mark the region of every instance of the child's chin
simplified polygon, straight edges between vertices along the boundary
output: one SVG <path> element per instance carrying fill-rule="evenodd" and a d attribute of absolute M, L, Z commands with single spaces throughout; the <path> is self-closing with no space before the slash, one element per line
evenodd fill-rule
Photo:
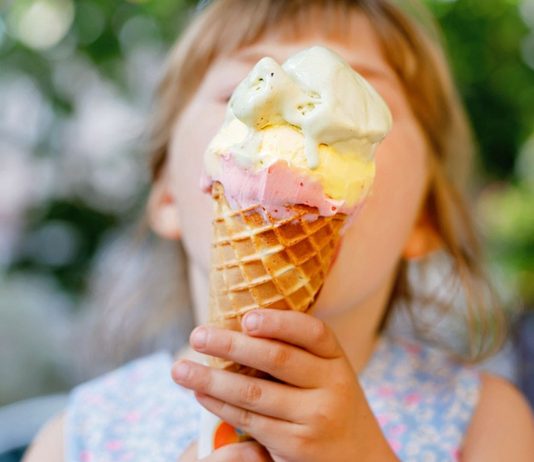
<path fill-rule="evenodd" d="M 330 317 L 339 315 L 345 313 L 350 310 L 350 306 L 343 307 L 339 300 L 334 299 L 331 297 L 324 297 L 320 294 L 317 302 L 309 312 L 312 315 L 320 319 L 326 320 Z"/>

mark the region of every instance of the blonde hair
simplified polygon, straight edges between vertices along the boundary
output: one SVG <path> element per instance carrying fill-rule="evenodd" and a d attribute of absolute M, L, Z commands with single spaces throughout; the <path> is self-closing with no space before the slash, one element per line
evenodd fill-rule
<path fill-rule="evenodd" d="M 429 219 L 442 240 L 444 250 L 452 262 L 450 278 L 451 284 L 461 286 L 467 303 L 466 315 L 470 342 L 465 359 L 478 360 L 495 351 L 500 345 L 504 336 L 504 322 L 481 263 L 481 252 L 472 218 L 463 194 L 471 160 L 475 149 L 467 119 L 450 74 L 437 28 L 428 12 L 416 1 L 405 1 L 401 7 L 385 0 L 215 0 L 196 16 L 170 53 L 164 75 L 158 90 L 150 141 L 152 180 L 156 180 L 165 164 L 173 126 L 197 89 L 212 62 L 221 55 L 228 55 L 259 40 L 269 29 L 277 28 L 289 39 L 304 34 L 312 12 L 317 8 L 323 12 L 321 24 L 327 37 L 347 27 L 349 14 L 354 8 L 368 16 L 378 36 L 385 56 L 405 89 L 409 104 L 426 137 L 429 146 L 431 171 L 425 207 Z M 384 323 L 395 305 L 401 302 L 407 307 L 415 303 L 416 295 L 409 281 L 407 262 L 401 260 Z M 452 303 L 441 303 L 446 309 Z M 436 303 L 436 299 L 423 301 Z"/>

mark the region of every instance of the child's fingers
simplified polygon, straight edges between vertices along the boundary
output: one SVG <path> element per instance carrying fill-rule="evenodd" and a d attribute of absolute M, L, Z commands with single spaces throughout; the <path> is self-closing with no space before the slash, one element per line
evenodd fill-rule
<path fill-rule="evenodd" d="M 280 420 L 274 419 L 270 417 L 263 416 L 255 413 L 232 405 L 216 399 L 210 396 L 199 393 L 195 393 L 198 402 L 205 408 L 232 426 L 241 430 L 250 435 L 266 447 L 275 447 L 280 444 L 280 440 L 298 432 L 297 428 L 300 425 Z"/>
<path fill-rule="evenodd" d="M 178 462 L 195 462 L 197 459 L 196 454 L 197 456 L 197 443 L 192 443 L 192 444 L 188 446 L 184 453 L 182 454 L 178 460 Z"/>
<path fill-rule="evenodd" d="M 250 411 L 267 416 L 288 421 L 300 422 L 303 417 L 301 413 L 303 406 L 298 405 L 303 391 L 290 386 L 226 371 L 212 368 L 188 361 L 180 361 L 172 368 L 172 375 L 174 380 L 185 387 L 211 396 L 217 399 Z"/>
<path fill-rule="evenodd" d="M 230 444 L 218 449 L 208 456 L 202 459 L 201 462 L 233 462 L 237 461 L 258 462 L 273 462 L 266 450 L 256 442 L 252 441 Z M 190 446 L 177 462 L 198 462 L 197 454 L 198 448 L 196 443 Z"/>
<path fill-rule="evenodd" d="M 199 462 L 234 462 L 238 461 L 249 462 L 272 462 L 272 459 L 266 449 L 256 442 L 252 441 L 244 442 L 230 444 L 222 447 L 213 452 L 210 456 L 204 458 Z"/>
<path fill-rule="evenodd" d="M 327 372 L 323 369 L 323 360 L 299 348 L 278 341 L 252 337 L 242 333 L 208 326 L 200 326 L 191 333 L 191 344 L 194 349 L 202 353 L 222 358 L 265 372 L 282 381 L 303 388 L 313 388 L 321 385 L 324 381 L 324 376 Z"/>
<path fill-rule="evenodd" d="M 328 359 L 340 357 L 343 353 L 334 334 L 324 322 L 306 313 L 291 311 L 267 309 L 260 309 L 249 312 L 243 319 L 242 326 L 244 331 L 253 336 L 270 338 L 280 340 L 305 349 L 315 355 Z"/>

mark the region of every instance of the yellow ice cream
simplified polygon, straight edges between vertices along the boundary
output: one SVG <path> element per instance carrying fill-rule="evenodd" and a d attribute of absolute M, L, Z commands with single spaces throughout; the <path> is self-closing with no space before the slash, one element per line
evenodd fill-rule
<path fill-rule="evenodd" d="M 357 203 L 362 195 L 366 194 L 373 183 L 375 172 L 375 164 L 373 160 L 357 155 L 342 155 L 329 145 L 323 144 L 318 145 L 318 167 L 314 169 L 308 168 L 308 161 L 306 156 L 304 139 L 300 130 L 290 125 L 282 124 L 261 129 L 260 143 L 252 162 L 248 159 L 241 159 L 242 163 L 246 163 L 248 167 L 257 170 L 267 167 L 278 160 L 283 160 L 293 167 L 308 170 L 308 174 L 321 182 L 325 194 L 335 200 L 344 200 L 350 205 Z M 248 132 L 248 127 L 237 119 L 233 119 L 230 123 L 224 126 L 213 141 L 210 148 L 210 152 L 222 154 L 232 152 L 232 147 L 240 145 L 246 141 Z"/>

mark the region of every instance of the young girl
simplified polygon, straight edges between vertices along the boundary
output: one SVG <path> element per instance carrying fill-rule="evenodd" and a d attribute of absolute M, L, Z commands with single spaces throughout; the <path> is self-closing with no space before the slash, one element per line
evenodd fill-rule
<path fill-rule="evenodd" d="M 214 0 L 197 16 L 171 54 L 161 86 L 153 136 L 153 185 L 147 209 L 153 230 L 165 238 L 181 240 L 187 253 L 190 285 L 198 326 L 189 341 L 196 352 L 218 356 L 267 372 L 280 380 L 271 382 L 206 367 L 193 360 L 190 353 L 178 358 L 164 351 L 138 360 L 74 389 L 67 410 L 44 428 L 25 461 L 194 461 L 200 405 L 253 436 L 257 442 L 236 443 L 217 450 L 205 461 L 273 461 L 302 462 L 327 461 L 534 461 L 534 422 L 522 396 L 506 381 L 477 372 L 441 350 L 386 335 L 383 330 L 392 310 L 400 304 L 415 304 L 407 275 L 407 265 L 438 250 L 447 254 L 454 268 L 453 279 L 463 285 L 472 343 L 468 359 L 474 361 L 488 353 L 497 340 L 499 328 L 482 274 L 472 224 L 459 190 L 472 147 L 468 128 L 442 53 L 422 9 L 410 1 L 406 11 L 386 0 Z M 268 55 L 281 62 L 297 51 L 317 44 L 325 45 L 341 55 L 380 92 L 393 112 L 393 129 L 377 151 L 377 174 L 372 196 L 344 236 L 340 252 L 312 315 L 266 309 L 250 313 L 243 319 L 243 334 L 206 326 L 209 263 L 211 199 L 199 190 L 204 149 L 222 122 L 227 102 L 234 88 L 259 58 Z"/>

